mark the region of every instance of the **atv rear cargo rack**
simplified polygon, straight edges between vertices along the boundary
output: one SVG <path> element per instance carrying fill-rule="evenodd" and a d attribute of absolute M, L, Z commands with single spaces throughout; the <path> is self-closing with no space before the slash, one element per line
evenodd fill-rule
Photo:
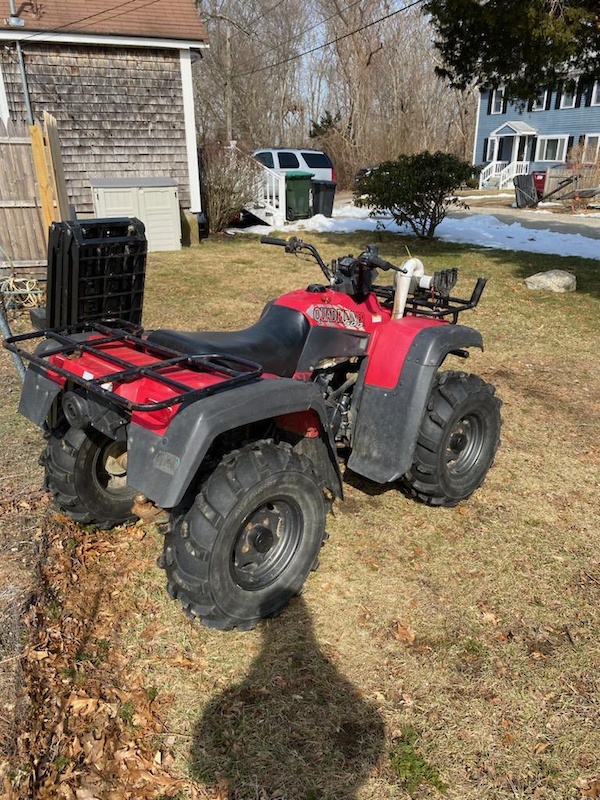
<path fill-rule="evenodd" d="M 123 320 L 110 320 L 102 322 L 87 322 L 13 336 L 6 339 L 4 344 L 7 349 L 46 372 L 59 376 L 131 412 L 155 411 L 207 396 L 258 380 L 263 375 L 263 368 L 260 364 L 226 353 L 191 355 L 148 342 L 140 336 L 141 329 Z M 164 400 L 141 403 L 129 400 L 116 393 L 112 386 L 130 383 L 141 378 L 148 378 L 179 393 Z M 60 355 L 70 357 L 86 353 L 115 366 L 116 370 L 97 377 L 85 378 L 48 361 L 51 357 Z M 177 369 L 222 376 L 223 380 L 216 384 L 196 389 L 166 374 Z M 124 345 L 137 352 L 158 360 L 142 365 L 136 364 L 110 352 L 113 345 Z M 22 342 L 47 342 L 45 349 L 36 352 L 22 348 Z M 83 338 L 96 333 L 100 338 Z M 53 341 L 57 347 L 50 346 Z"/>

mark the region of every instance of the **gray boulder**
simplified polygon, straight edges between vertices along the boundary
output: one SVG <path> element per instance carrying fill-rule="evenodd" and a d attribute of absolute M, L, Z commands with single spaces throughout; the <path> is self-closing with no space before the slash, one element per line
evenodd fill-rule
<path fill-rule="evenodd" d="M 556 292 L 571 292 L 576 290 L 576 279 L 574 275 L 566 271 L 557 269 L 553 269 L 548 271 L 535 274 L 524 280 L 527 288 L 535 290 L 544 290 Z"/>

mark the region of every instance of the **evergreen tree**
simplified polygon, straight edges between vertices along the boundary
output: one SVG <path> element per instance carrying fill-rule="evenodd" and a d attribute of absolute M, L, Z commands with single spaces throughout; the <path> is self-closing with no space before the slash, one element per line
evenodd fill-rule
<path fill-rule="evenodd" d="M 484 85 L 505 85 L 509 96 L 514 99 L 528 100 L 536 96 L 542 86 L 550 85 L 574 71 L 593 74 L 600 72 L 600 5 L 596 0 L 470 0 L 426 0 L 425 9 L 430 14 L 437 34 L 437 44 L 446 65 L 437 71 L 450 80 L 453 86 L 463 88 L 475 81 Z"/>

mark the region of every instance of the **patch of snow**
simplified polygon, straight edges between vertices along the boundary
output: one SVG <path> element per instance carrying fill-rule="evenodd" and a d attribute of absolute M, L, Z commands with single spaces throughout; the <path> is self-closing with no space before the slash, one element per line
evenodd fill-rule
<path fill-rule="evenodd" d="M 444 241 L 481 246 L 489 248 L 551 254 L 567 257 L 579 257 L 600 260 L 600 240 L 580 235 L 528 228 L 518 223 L 506 223 L 489 214 L 474 214 L 458 218 L 447 217 L 436 227 L 436 238 Z M 334 209 L 332 219 L 319 214 L 307 220 L 300 220 L 286 225 L 283 237 L 292 232 L 354 233 L 358 231 L 373 232 L 380 230 L 408 235 L 412 235 L 408 226 L 398 226 L 389 215 L 375 218 L 369 217 L 369 209 L 349 205 Z M 273 227 L 256 225 L 237 232 L 264 235 L 273 235 Z"/>

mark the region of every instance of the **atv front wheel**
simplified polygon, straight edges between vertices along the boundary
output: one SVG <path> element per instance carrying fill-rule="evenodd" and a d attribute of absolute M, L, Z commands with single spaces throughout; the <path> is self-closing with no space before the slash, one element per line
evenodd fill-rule
<path fill-rule="evenodd" d="M 288 444 L 276 445 L 269 441 L 247 446 L 226 456 L 203 484 L 190 509 L 179 515 L 172 515 L 160 564 L 166 569 L 169 594 L 180 601 L 190 616 L 200 618 L 205 625 L 225 630 L 236 627 L 242 630 L 252 629 L 260 619 L 276 615 L 301 588 L 310 571 L 316 568 L 319 552 L 325 536 L 326 502 L 308 459 L 293 452 Z"/>
<path fill-rule="evenodd" d="M 136 492 L 126 484 L 126 443 L 114 441 L 92 429 L 86 430 L 70 427 L 64 433 L 54 431 L 50 438 L 43 461 L 46 469 L 46 485 L 59 509 L 79 523 L 96 525 L 101 528 L 108 528 L 136 519 L 131 510 Z"/>
<path fill-rule="evenodd" d="M 495 388 L 475 375 L 458 372 L 440 372 L 433 386 L 421 425 L 412 466 L 402 479 L 403 486 L 410 495 L 432 506 L 452 507 L 468 497 L 480 486 L 493 462 L 500 440 L 501 417 L 500 412 L 501 401 L 495 396 Z"/>

